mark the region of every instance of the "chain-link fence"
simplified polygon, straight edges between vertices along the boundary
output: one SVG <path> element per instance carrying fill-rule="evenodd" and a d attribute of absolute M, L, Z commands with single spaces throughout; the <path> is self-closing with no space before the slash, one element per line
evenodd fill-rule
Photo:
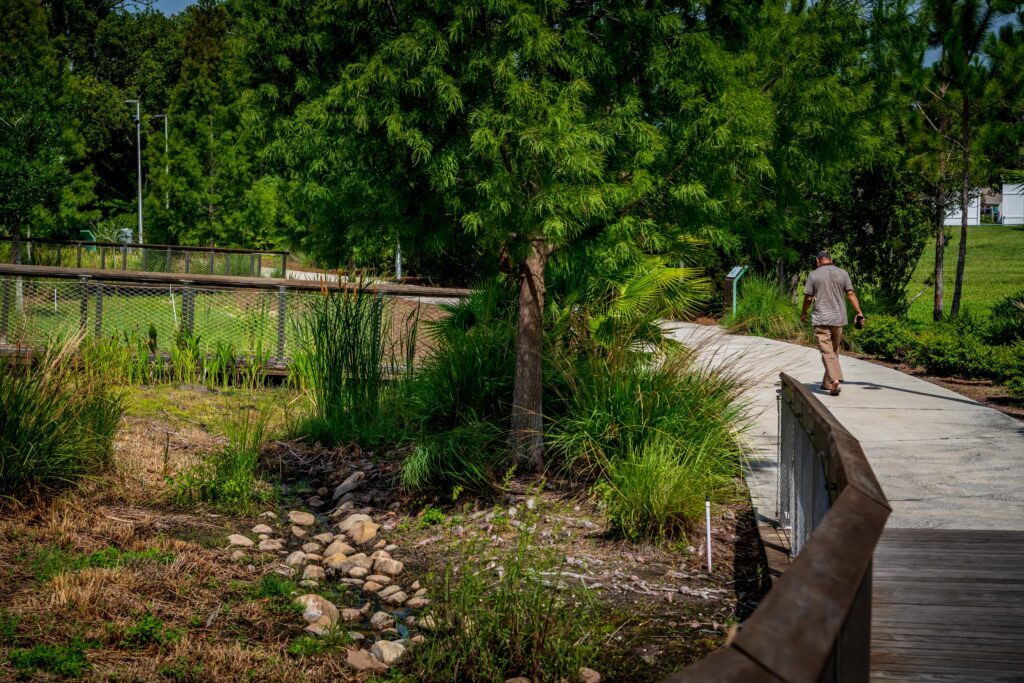
<path fill-rule="evenodd" d="M 115 338 L 134 347 L 137 342 L 150 340 L 154 349 L 168 351 L 186 333 L 206 352 L 213 352 L 220 347 L 232 350 L 235 355 L 263 359 L 272 363 L 283 363 L 295 348 L 296 322 L 303 316 L 313 297 L 320 296 L 316 291 L 297 291 L 282 287 L 274 289 L 198 286 L 187 283 L 160 284 L 140 284 L 102 281 L 90 278 L 66 279 L 2 276 L 0 280 L 0 344 L 23 346 L 40 346 L 81 332 L 92 338 Z"/>
<path fill-rule="evenodd" d="M 219 275 L 286 278 L 288 252 L 139 244 L 96 242 L 71 242 L 31 239 L 20 239 L 18 245 L 18 259 L 16 259 L 11 238 L 0 238 L 0 263 L 15 263 L 53 267 L 207 275 Z"/>
<path fill-rule="evenodd" d="M 325 289 L 339 287 L 338 283 L 303 281 L 234 281 L 225 278 L 200 276 L 187 280 L 164 274 L 111 273 L 106 276 L 76 275 L 54 269 L 0 264 L 0 344 L 9 348 L 43 346 L 79 333 L 94 339 L 114 339 L 136 349 L 142 343 L 153 352 L 168 353 L 186 339 L 205 355 L 227 351 L 236 358 L 259 359 L 262 364 L 284 366 L 300 347 L 301 324 L 313 304 Z M 375 296 L 395 297 L 389 333 L 397 339 L 410 334 L 410 326 L 420 319 L 422 306 L 467 295 L 467 290 L 376 284 L 369 285 Z M 428 316 L 436 318 L 436 308 Z"/>

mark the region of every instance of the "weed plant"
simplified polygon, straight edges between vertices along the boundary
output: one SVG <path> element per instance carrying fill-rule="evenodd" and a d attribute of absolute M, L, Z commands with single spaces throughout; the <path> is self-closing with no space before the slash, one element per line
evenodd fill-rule
<path fill-rule="evenodd" d="M 725 324 L 732 331 L 752 335 L 778 339 L 793 339 L 801 336 L 803 329 L 799 319 L 799 313 L 785 285 L 774 277 L 752 274 L 741 280 L 735 314 L 728 317 Z"/>
<path fill-rule="evenodd" d="M 224 447 L 206 456 L 203 461 L 169 480 L 173 500 L 177 505 L 187 506 L 197 502 L 207 503 L 216 509 L 235 514 L 247 514 L 275 500 L 276 490 L 259 476 L 260 454 L 266 439 L 271 410 L 268 405 L 257 407 L 246 407 L 237 411 L 226 423 L 224 432 L 229 442 Z"/>
<path fill-rule="evenodd" d="M 77 639 L 65 645 L 58 645 L 40 644 L 28 649 L 14 649 L 9 656 L 10 662 L 20 677 L 29 677 L 36 672 L 40 671 L 58 676 L 73 678 L 81 678 L 90 668 L 85 653 L 87 645 L 84 641 Z"/>
<path fill-rule="evenodd" d="M 403 680 L 427 683 L 457 681 L 488 683 L 522 675 L 536 681 L 576 680 L 582 666 L 594 666 L 600 647 L 593 628 L 592 599 L 579 583 L 562 577 L 562 567 L 553 555 L 543 553 L 534 546 L 530 527 L 536 520 L 525 519 L 517 543 L 507 556 L 499 557 L 489 565 L 483 557 L 486 548 L 472 544 L 465 546 L 460 556 L 447 563 L 442 576 L 433 578 L 429 583 L 440 587 L 431 595 L 430 617 L 436 625 L 436 632 L 422 645 L 411 651 L 412 658 L 403 672 Z"/>
<path fill-rule="evenodd" d="M 861 330 L 851 329 L 848 337 L 852 345 L 863 353 L 871 354 L 890 361 L 900 361 L 908 359 L 914 353 L 919 341 L 908 319 L 881 314 L 870 316 L 866 325 Z"/>
<path fill-rule="evenodd" d="M 985 340 L 991 345 L 1011 345 L 1019 341 L 1024 341 L 1024 289 L 999 301 L 992 309 L 989 325 L 984 334 Z"/>
<path fill-rule="evenodd" d="M 84 477 L 97 475 L 110 466 L 113 442 L 124 410 L 124 396 L 102 369 L 79 366 L 76 357 L 79 339 L 71 339 L 58 346 L 52 347 L 29 364 L 7 366 L 0 373 L 0 499 L 19 499 L 65 487 Z"/>

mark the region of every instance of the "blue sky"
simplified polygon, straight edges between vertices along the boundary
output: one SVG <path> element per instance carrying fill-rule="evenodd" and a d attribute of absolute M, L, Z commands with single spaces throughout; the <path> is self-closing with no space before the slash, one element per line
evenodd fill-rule
<path fill-rule="evenodd" d="M 155 0 L 154 5 L 155 8 L 167 15 L 175 14 L 181 11 L 190 4 L 194 4 L 195 0 Z"/>

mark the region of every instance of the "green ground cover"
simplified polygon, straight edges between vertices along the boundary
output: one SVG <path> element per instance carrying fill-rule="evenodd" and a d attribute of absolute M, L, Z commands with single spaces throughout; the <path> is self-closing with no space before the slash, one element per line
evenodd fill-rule
<path fill-rule="evenodd" d="M 1024 287 L 1024 226 L 1007 226 L 986 225 L 969 228 L 968 245 L 964 282 L 963 303 L 976 314 L 987 315 L 994 304 Z M 954 289 L 957 257 L 959 246 L 959 228 L 954 227 L 946 249 L 945 264 L 945 312 L 949 312 Z M 914 296 L 926 288 L 934 270 L 934 241 L 925 248 L 908 288 L 908 296 Z M 929 287 L 911 306 L 908 315 L 912 320 L 923 322 L 932 321 L 933 289 Z"/>

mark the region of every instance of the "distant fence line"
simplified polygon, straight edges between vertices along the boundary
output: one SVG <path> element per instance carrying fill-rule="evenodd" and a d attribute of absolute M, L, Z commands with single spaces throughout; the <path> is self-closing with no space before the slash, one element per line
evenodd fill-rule
<path fill-rule="evenodd" d="M 287 278 L 288 251 L 256 250 L 228 248 L 91 241 L 81 241 L 20 238 L 18 248 L 20 264 L 27 265 L 104 270 L 120 270 L 124 272 L 154 272 L 203 275 L 224 275 L 261 277 L 268 268 L 275 277 Z M 9 237 L 0 237 L 0 263 L 14 263 L 13 240 Z"/>
<path fill-rule="evenodd" d="M 0 264 L 0 343 L 9 346 L 35 346 L 78 333 L 97 338 L 116 337 L 131 341 L 149 338 L 152 328 L 158 347 L 166 350 L 183 331 L 197 338 L 208 351 L 220 345 L 232 348 L 238 356 L 258 357 L 276 365 L 284 365 L 297 342 L 294 322 L 303 318 L 311 302 L 326 289 L 356 289 L 356 284 L 248 277 L 170 274 L 153 272 L 109 271 Z M 365 289 L 383 296 L 459 298 L 466 296 L 470 290 L 387 284 L 368 284 Z"/>

